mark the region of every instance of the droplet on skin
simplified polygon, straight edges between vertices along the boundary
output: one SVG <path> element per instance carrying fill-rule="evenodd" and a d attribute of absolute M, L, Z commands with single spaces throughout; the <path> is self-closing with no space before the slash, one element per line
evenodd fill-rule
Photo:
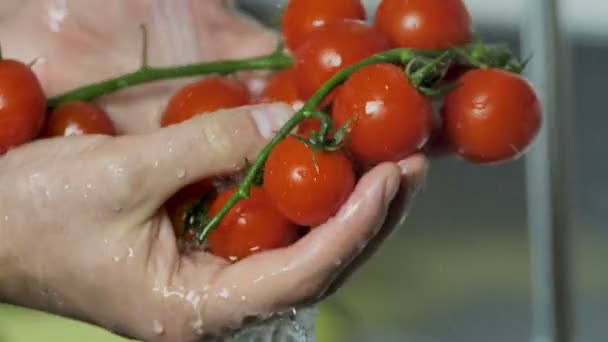
<path fill-rule="evenodd" d="M 158 160 L 154 162 L 153 166 L 154 168 L 158 168 L 160 163 Z"/>
<path fill-rule="evenodd" d="M 122 259 L 120 257 L 116 256 L 114 258 L 113 256 L 113 261 L 116 263 L 120 261 Z"/>
<path fill-rule="evenodd" d="M 70 189 L 70 185 L 69 184 L 65 184 L 64 187 L 65 190 L 69 190 Z"/>
<path fill-rule="evenodd" d="M 334 264 L 337 268 L 338 267 L 342 266 L 343 263 L 341 259 L 340 261 L 339 259 L 335 261 Z"/>
<path fill-rule="evenodd" d="M 241 301 L 245 302 L 247 300 L 246 296 L 241 296 L 240 300 L 241 298 Z"/>
<path fill-rule="evenodd" d="M 93 188 L 92 184 L 86 184 L 86 188 L 88 189 L 92 189 Z"/>
<path fill-rule="evenodd" d="M 228 299 L 230 297 L 230 293 L 228 289 L 224 288 L 223 288 L 217 293 L 217 297 L 224 299 Z"/>
<path fill-rule="evenodd" d="M 133 248 L 130 247 L 128 250 L 128 256 L 129 258 L 133 258 L 134 256 L 134 252 Z"/>
<path fill-rule="evenodd" d="M 183 169 L 179 169 L 177 172 L 177 176 L 180 180 L 181 179 L 185 178 L 187 171 Z"/>
<path fill-rule="evenodd" d="M 4 217 L 4 221 L 7 222 L 9 221 L 9 216 L 7 215 L 5 216 Z"/>
<path fill-rule="evenodd" d="M 153 325 L 153 332 L 158 335 L 162 335 L 164 332 L 164 328 L 162 324 L 157 320 L 154 320 Z"/>

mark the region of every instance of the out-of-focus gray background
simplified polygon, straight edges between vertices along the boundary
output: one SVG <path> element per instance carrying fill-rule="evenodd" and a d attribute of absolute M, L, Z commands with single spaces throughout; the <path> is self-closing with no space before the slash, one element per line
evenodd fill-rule
<path fill-rule="evenodd" d="M 371 263 L 364 267 L 349 285 L 325 306 L 320 323 L 320 340 L 329 342 L 350 341 L 479 342 L 516 342 L 533 340 L 531 247 L 527 217 L 526 186 L 537 186 L 526 182 L 525 162 L 487 168 L 473 167 L 457 160 L 434 162 L 426 191 L 419 197 L 411 218 Z M 608 166 L 607 138 L 608 120 L 606 79 L 608 75 L 608 0 L 561 0 L 560 20 L 571 50 L 573 139 L 569 144 L 573 151 L 573 173 L 570 178 L 573 194 L 571 210 L 574 222 L 569 240 L 572 247 L 572 276 L 574 331 L 577 342 L 608 342 Z M 485 40 L 507 42 L 519 52 L 522 20 L 530 20 L 529 3 L 541 0 L 467 0 L 479 33 Z M 243 5 L 263 7 L 260 0 L 244 1 Z M 367 1 L 371 14 L 379 1 Z"/>

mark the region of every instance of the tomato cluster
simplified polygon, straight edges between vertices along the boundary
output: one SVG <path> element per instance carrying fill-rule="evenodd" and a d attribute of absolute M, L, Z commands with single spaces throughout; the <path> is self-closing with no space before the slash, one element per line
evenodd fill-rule
<path fill-rule="evenodd" d="M 385 162 L 395 162 L 437 144 L 473 163 L 486 164 L 510 161 L 522 155 L 532 143 L 541 128 L 541 106 L 534 89 L 525 79 L 495 62 L 501 58 L 484 58 L 484 48 L 466 58 L 452 57 L 446 62 L 426 56 L 405 61 L 383 61 L 358 68 L 319 102 L 315 95 L 337 74 L 369 57 L 395 49 L 424 49 L 428 51 L 462 51 L 473 42 L 472 20 L 463 0 L 381 0 L 373 24 L 369 24 L 365 8 L 360 0 L 290 0 L 284 14 L 282 32 L 288 51 L 294 58 L 294 67 L 278 72 L 269 79 L 263 92 L 256 96 L 236 78 L 229 76 L 212 76 L 192 82 L 175 93 L 164 109 L 160 123 L 162 127 L 178 124 L 198 115 L 255 103 L 285 102 L 301 113 L 315 113 L 303 116 L 296 136 L 285 137 L 269 154 L 259 181 L 252 187 L 249 196 L 232 207 L 209 236 L 207 249 L 214 254 L 234 262 L 261 251 L 288 246 L 297 240 L 301 232 L 322 224 L 334 215 L 352 192 L 358 176 L 357 172 Z M 94 104 L 76 101 L 64 104 L 48 113 L 46 100 L 38 80 L 26 65 L 12 60 L 0 60 L 0 154 L 29 141 L 41 134 L 46 137 L 91 134 L 117 135 L 108 114 Z M 217 186 L 221 178 L 201 180 L 175 194 L 165 206 L 176 233 L 183 241 L 196 242 L 201 227 L 222 210 L 236 192 L 233 184 L 227 191 Z M 445 94 L 435 90 L 446 84 L 456 86 Z M 434 113 L 433 104 L 437 99 L 443 103 L 440 112 Z"/>

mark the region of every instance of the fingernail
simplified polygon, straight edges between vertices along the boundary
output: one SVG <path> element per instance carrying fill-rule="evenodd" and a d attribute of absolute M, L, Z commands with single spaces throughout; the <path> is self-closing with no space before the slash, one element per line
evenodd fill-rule
<path fill-rule="evenodd" d="M 255 122 L 259 132 L 264 138 L 269 139 L 273 138 L 276 133 L 293 115 L 293 109 L 288 105 L 280 103 L 281 104 L 273 104 L 254 106 L 251 110 L 251 115 Z"/>
<path fill-rule="evenodd" d="M 408 159 L 400 162 L 398 164 L 401 170 L 401 174 L 406 177 L 408 189 L 410 196 L 414 196 L 421 191 L 424 187 L 426 183 L 426 179 L 428 172 L 429 167 L 428 163 L 423 160 L 414 160 Z"/>
<path fill-rule="evenodd" d="M 399 190 L 401 181 L 399 177 L 393 177 L 389 177 L 388 178 L 385 183 L 384 188 L 384 197 L 385 195 L 384 201 L 387 206 L 391 204 L 391 203 L 395 198 Z"/>

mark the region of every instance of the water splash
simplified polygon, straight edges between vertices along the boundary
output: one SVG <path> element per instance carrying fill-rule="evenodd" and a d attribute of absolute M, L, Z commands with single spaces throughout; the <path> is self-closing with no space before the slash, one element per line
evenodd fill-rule
<path fill-rule="evenodd" d="M 254 325 L 240 332 L 226 341 L 235 342 L 257 341 L 280 342 L 316 342 L 315 330 L 316 326 L 315 323 L 319 312 L 317 307 L 309 307 L 296 310 L 292 309 L 286 314 L 268 321 Z"/>

